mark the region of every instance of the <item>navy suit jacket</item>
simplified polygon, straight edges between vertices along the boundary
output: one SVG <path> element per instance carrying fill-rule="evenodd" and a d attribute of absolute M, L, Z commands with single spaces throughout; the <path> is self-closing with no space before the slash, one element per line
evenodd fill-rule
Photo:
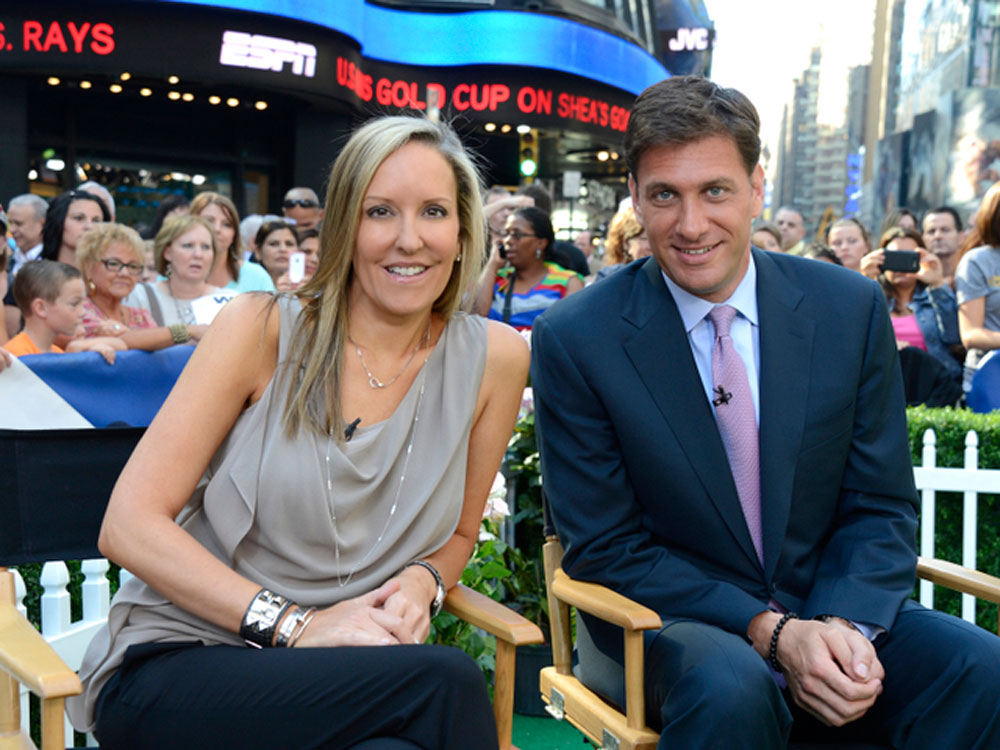
<path fill-rule="evenodd" d="M 915 580 L 917 496 L 913 481 L 898 356 L 883 294 L 877 285 L 857 273 L 822 262 L 754 249 L 760 330 L 760 453 L 764 563 L 758 561 L 741 509 L 721 438 L 701 383 L 681 318 L 653 257 L 636 263 L 549 308 L 533 325 L 532 374 L 545 494 L 565 553 L 562 567 L 574 578 L 601 583 L 658 611 L 664 618 L 693 618 L 744 636 L 750 621 L 772 598 L 804 617 L 828 613 L 890 629 L 901 603 L 911 594 Z"/>

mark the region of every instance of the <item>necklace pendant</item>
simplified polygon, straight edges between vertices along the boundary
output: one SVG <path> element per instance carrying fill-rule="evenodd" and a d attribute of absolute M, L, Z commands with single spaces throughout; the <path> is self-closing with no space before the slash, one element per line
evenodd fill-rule
<path fill-rule="evenodd" d="M 384 388 L 385 384 L 380 381 L 372 374 L 369 378 L 369 384 L 371 388 L 377 389 Z"/>

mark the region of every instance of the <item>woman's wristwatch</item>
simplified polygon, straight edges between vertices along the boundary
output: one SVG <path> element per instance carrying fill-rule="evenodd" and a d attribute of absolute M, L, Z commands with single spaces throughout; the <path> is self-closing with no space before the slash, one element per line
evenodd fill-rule
<path fill-rule="evenodd" d="M 443 580 L 436 568 L 428 562 L 423 560 L 416 560 L 403 567 L 419 566 L 424 568 L 430 572 L 434 577 L 437 589 L 433 601 L 431 602 L 430 613 L 431 618 L 435 617 L 440 612 L 446 596 L 446 589 L 444 585 Z"/>

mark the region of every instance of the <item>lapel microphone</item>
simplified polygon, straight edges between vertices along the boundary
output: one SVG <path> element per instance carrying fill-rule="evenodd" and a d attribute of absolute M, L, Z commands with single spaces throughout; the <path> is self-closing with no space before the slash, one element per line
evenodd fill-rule
<path fill-rule="evenodd" d="M 350 441 L 356 429 L 362 420 L 358 417 L 346 427 L 344 433 L 346 441 Z"/>
<path fill-rule="evenodd" d="M 717 407 L 723 404 L 727 404 L 732 398 L 732 393 L 725 390 L 724 386 L 718 384 L 714 390 L 718 397 L 712 400 L 713 405 Z"/>

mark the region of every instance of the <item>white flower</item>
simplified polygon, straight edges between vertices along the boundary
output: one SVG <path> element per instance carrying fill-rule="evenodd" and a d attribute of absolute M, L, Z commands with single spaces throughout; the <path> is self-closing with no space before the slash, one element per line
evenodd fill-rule
<path fill-rule="evenodd" d="M 518 415 L 518 421 L 533 413 L 534 409 L 533 391 L 531 387 L 526 387 L 523 392 L 522 399 Z"/>
<path fill-rule="evenodd" d="M 484 511 L 484 516 L 493 520 L 499 521 L 509 515 L 509 508 L 506 502 L 506 481 L 502 473 L 498 472 L 491 488 Z"/>

